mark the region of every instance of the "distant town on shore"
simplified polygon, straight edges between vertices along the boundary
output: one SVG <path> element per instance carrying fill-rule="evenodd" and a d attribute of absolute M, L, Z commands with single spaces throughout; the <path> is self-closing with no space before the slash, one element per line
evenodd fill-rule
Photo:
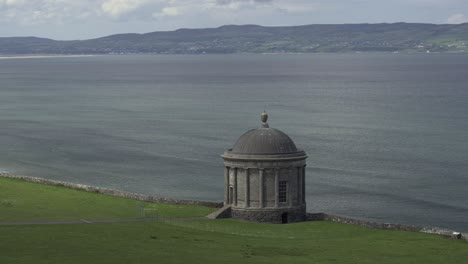
<path fill-rule="evenodd" d="M 255 25 L 227 25 L 216 28 L 196 29 L 180 29 L 173 31 L 155 32 L 143 34 L 119 34 L 95 39 L 62 41 L 35 37 L 8 37 L 0 38 L 0 55 L 35 54 L 221 54 L 244 53 L 342 53 L 365 52 L 455 52 L 468 52 L 468 23 L 460 24 L 444 24 L 396 23 L 384 24 L 325 24 L 279 27 L 266 27 Z"/>

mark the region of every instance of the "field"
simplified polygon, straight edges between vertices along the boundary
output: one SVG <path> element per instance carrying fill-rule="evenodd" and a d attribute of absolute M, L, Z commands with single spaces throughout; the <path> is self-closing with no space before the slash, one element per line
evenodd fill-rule
<path fill-rule="evenodd" d="M 192 217 L 205 216 L 214 210 L 206 207 L 149 203 L 117 197 L 71 189 L 62 187 L 38 184 L 27 182 L 21 180 L 0 178 L 0 221 L 63 220 L 86 219 L 105 219 L 142 217 L 142 208 L 153 209 L 159 216 L 170 217 Z"/>
<path fill-rule="evenodd" d="M 285 225 L 259 224 L 233 220 L 208 220 L 188 218 L 205 215 L 214 209 L 204 207 L 141 203 L 142 202 L 53 186 L 49 186 L 8 179 L 0 178 L 0 222 L 11 221 L 58 220 L 71 219 L 105 219 L 135 217 L 141 217 L 141 207 L 156 209 L 157 215 L 177 218 L 147 222 L 39 225 L 0 225 L 0 264 L 15 263 L 468 263 L 468 246 L 466 242 L 446 239 L 438 236 L 420 233 L 367 229 L 362 227 L 325 222 L 309 222 Z"/>

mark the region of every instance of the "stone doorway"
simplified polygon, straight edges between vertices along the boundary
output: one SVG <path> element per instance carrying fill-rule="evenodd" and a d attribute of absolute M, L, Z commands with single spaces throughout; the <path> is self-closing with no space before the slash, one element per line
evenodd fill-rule
<path fill-rule="evenodd" d="M 288 222 L 288 213 L 284 213 L 281 215 L 282 223 L 283 224 L 287 224 Z"/>

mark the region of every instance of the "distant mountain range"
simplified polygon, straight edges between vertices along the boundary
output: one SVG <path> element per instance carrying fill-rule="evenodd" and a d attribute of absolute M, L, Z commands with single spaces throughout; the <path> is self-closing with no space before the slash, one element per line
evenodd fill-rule
<path fill-rule="evenodd" d="M 456 25 L 445 25 L 406 23 L 395 23 L 391 24 L 351 24 L 329 25 L 314 25 L 279 27 L 266 27 L 254 25 L 229 25 L 216 28 L 198 29 L 181 29 L 173 31 L 157 32 L 142 34 L 120 34 L 89 40 L 63 41 L 33 37 L 16 37 L 0 38 L 0 54 L 6 55 L 25 54 L 132 54 L 143 53 L 176 54 L 231 53 L 293 53 L 342 52 L 468 52 L 468 23 Z"/>

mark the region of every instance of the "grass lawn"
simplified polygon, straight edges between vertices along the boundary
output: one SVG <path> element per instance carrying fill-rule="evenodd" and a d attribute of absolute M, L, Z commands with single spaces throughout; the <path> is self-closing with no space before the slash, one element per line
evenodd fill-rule
<path fill-rule="evenodd" d="M 157 215 L 169 217 L 189 217 L 204 216 L 216 209 L 199 206 L 192 206 L 165 204 L 147 203 L 139 201 L 67 188 L 58 186 L 53 186 L 27 182 L 21 180 L 4 178 L 0 177 L 0 221 L 56 220 L 96 219 L 123 218 L 142 217 L 142 212 L 141 207 L 154 209 Z"/>
<path fill-rule="evenodd" d="M 468 242 L 452 240 L 429 234 L 383 230 L 372 230 L 361 227 L 327 222 L 307 222 L 284 225 L 250 223 L 229 219 L 223 220 L 181 220 L 154 222 L 111 223 L 89 224 L 8 226 L 0 226 L 0 263 L 127 263 L 468 263 Z M 28 183 L 20 181 L 0 179 L 0 200 L 10 199 L 16 201 L 12 206 L 0 205 L 0 216 L 9 219 L 34 220 L 34 215 L 28 214 L 35 203 L 28 198 L 26 203 L 21 196 L 29 197 L 33 193 L 40 193 L 40 196 L 48 197 L 47 202 L 50 206 L 57 203 L 62 205 L 53 207 L 54 217 L 82 217 L 79 211 L 72 215 L 62 215 L 60 210 L 74 207 L 74 203 L 86 197 L 88 202 L 76 205 L 85 213 L 93 215 L 93 210 L 109 207 L 106 214 L 95 212 L 96 216 L 108 218 L 116 216 L 112 212 L 126 209 L 129 217 L 138 202 L 59 187 L 54 187 Z M 169 209 L 152 204 L 168 214 L 185 215 L 180 212 L 186 210 L 188 216 L 209 212 L 211 208 L 195 207 L 173 208 Z M 15 194 L 5 195 L 4 191 L 9 185 L 17 189 Z M 19 217 L 9 214 L 21 211 L 22 205 L 27 209 Z M 40 210 L 41 219 L 47 219 L 47 211 Z M 15 212 L 10 207 L 17 207 Z"/>

